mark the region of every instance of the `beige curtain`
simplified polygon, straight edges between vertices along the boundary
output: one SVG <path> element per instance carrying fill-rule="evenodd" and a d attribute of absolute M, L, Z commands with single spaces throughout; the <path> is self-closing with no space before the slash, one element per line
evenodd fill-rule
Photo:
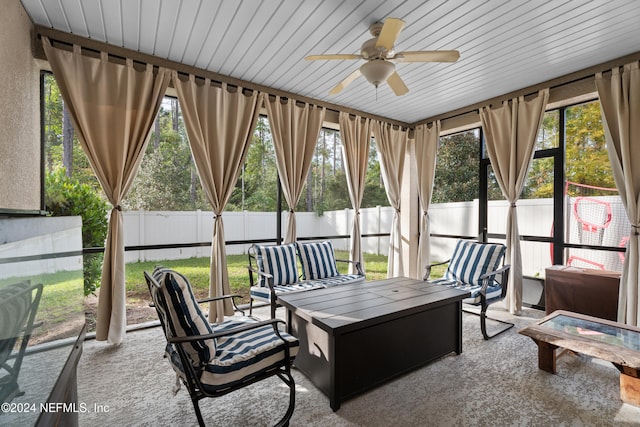
<path fill-rule="evenodd" d="M 179 79 L 178 72 L 173 71 L 173 80 L 182 110 L 192 153 L 205 195 L 213 210 L 214 219 L 210 268 L 210 279 L 209 296 L 214 297 L 230 293 L 226 256 L 226 250 L 222 214 L 236 184 L 242 166 L 244 162 L 259 115 L 259 102 L 262 98 L 255 90 L 246 95 L 240 87 L 231 90 L 224 82 L 220 87 L 211 84 L 210 79 L 198 80 L 191 74 L 186 80 Z M 224 320 L 224 315 L 232 315 L 233 311 L 230 300 L 209 303 L 209 320 L 220 322 Z"/>
<path fill-rule="evenodd" d="M 549 91 L 546 89 L 539 92 L 537 96 L 529 101 L 525 101 L 523 97 L 515 98 L 510 101 L 505 101 L 502 106 L 495 109 L 491 109 L 487 107 L 481 109 L 480 115 L 490 161 L 501 191 L 510 204 L 507 216 L 506 233 L 506 241 L 508 249 L 506 255 L 506 262 L 511 264 L 506 301 L 507 309 L 514 314 L 520 313 L 522 306 L 522 261 L 519 236 L 516 205 L 523 188 L 528 169 L 532 161 L 538 130 L 542 121 L 548 97 Z"/>
<path fill-rule="evenodd" d="M 289 207 L 289 212 L 285 243 L 296 242 L 296 232 L 295 209 L 308 174 L 318 137 L 325 115 L 325 108 L 318 107 L 307 104 L 300 106 L 292 99 L 282 99 L 278 96 L 272 98 L 265 94 L 265 102 L 274 144 L 278 172 L 284 195 Z"/>
<path fill-rule="evenodd" d="M 631 225 L 629 239 L 620 284 L 618 310 L 618 321 L 631 325 L 640 326 L 640 262 L 639 257 L 640 235 L 640 121 L 640 74 L 639 61 L 624 66 L 622 70 L 616 67 L 612 71 L 610 77 L 603 77 L 602 73 L 598 73 L 595 80 L 600 100 L 608 152 L 612 167 L 614 178 Z"/>
<path fill-rule="evenodd" d="M 120 206 L 128 191 L 141 161 L 151 128 L 170 78 L 168 71 L 161 68 L 155 72 L 150 65 L 135 67 L 131 59 L 127 59 L 124 65 L 110 62 L 106 53 L 101 53 L 99 59 L 81 55 L 80 46 L 74 46 L 72 52 L 53 48 L 48 38 L 43 37 L 44 49 L 69 111 L 79 140 L 104 191 L 113 207 L 110 215 L 98 305 L 96 339 L 118 344 L 123 340 L 126 326 L 126 309 L 123 219 Z"/>
<path fill-rule="evenodd" d="M 415 157 L 417 169 L 417 175 L 418 191 L 421 210 L 420 234 L 418 248 L 418 275 L 425 273 L 425 268 L 430 262 L 430 226 L 429 222 L 428 211 L 431 200 L 435 174 L 436 160 L 440 130 L 440 121 L 436 121 L 429 128 L 427 124 L 418 125 L 414 131 Z"/>
<path fill-rule="evenodd" d="M 402 240 L 400 216 L 402 180 L 408 138 L 406 130 L 393 128 L 390 124 L 374 121 L 373 126 L 373 131 L 381 162 L 381 170 L 387 196 L 391 205 L 394 209 L 391 232 L 389 249 L 387 277 L 398 277 L 404 275 L 402 255 Z"/>
<path fill-rule="evenodd" d="M 371 136 L 371 119 L 355 116 L 351 116 L 345 112 L 340 112 L 339 121 L 349 194 L 354 212 L 350 240 L 350 260 L 359 261 L 364 271 L 364 261 L 362 251 L 360 221 L 360 208 L 364 191 Z M 356 273 L 355 266 L 350 264 L 350 274 Z"/>

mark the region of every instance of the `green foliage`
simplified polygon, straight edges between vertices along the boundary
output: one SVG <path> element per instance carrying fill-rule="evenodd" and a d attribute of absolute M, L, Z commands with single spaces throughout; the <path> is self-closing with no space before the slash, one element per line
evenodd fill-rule
<path fill-rule="evenodd" d="M 472 130 L 441 137 L 438 153 L 432 198 L 432 203 L 438 203 L 470 201 L 478 198 L 479 179 L 479 146 L 480 142 L 476 131 Z"/>
<path fill-rule="evenodd" d="M 599 102 L 595 101 L 589 103 L 576 105 L 565 109 L 565 179 L 575 183 L 608 188 L 615 188 L 606 146 L 604 131 L 601 116 Z M 523 191 L 522 198 L 548 198 L 553 197 L 553 170 L 554 166 L 553 157 L 534 159 Z M 559 118 L 557 110 L 545 114 L 539 136 L 537 149 L 558 147 L 559 138 Z M 582 188 L 573 186 L 568 189 L 571 196 L 579 196 Z M 589 195 L 609 195 L 611 192 L 600 192 L 589 189 Z"/>
<path fill-rule="evenodd" d="M 169 130 L 163 133 L 158 149 L 151 144 L 148 145 L 145 155 L 125 203 L 125 207 L 129 209 L 174 211 L 202 209 L 207 209 L 208 205 L 205 200 L 199 185 L 194 196 L 191 189 L 193 168 L 189 146 L 183 141 L 175 131 Z"/>
<path fill-rule="evenodd" d="M 238 211 L 244 210 L 253 211 L 275 211 L 277 202 L 277 189 L 278 181 L 274 147 L 267 118 L 262 115 L 258 120 L 241 174 L 226 209 Z"/>
<path fill-rule="evenodd" d="M 52 74 L 44 74 L 44 122 L 45 168 L 48 173 L 53 173 L 63 167 L 63 101 L 57 84 Z M 78 141 L 77 137 L 74 136 L 71 171 L 67 171 L 72 176 L 82 183 L 88 184 L 97 191 L 101 190 L 100 184 L 95 176 L 88 160 Z"/>
<path fill-rule="evenodd" d="M 108 204 L 100 197 L 93 187 L 74 178 L 67 177 L 64 169 L 61 168 L 52 173 L 47 173 L 45 185 L 46 190 L 45 199 L 46 209 L 54 216 L 67 216 L 78 215 L 82 217 L 82 239 L 83 247 L 100 247 L 104 246 L 108 228 L 107 217 Z M 84 268 L 84 289 L 85 295 L 93 293 L 100 283 L 102 259 L 102 254 L 92 254 L 84 256 L 83 264 Z"/>
<path fill-rule="evenodd" d="M 577 105 L 566 109 L 565 121 L 566 125 L 566 150 L 565 167 L 567 180 L 577 183 L 608 188 L 616 188 L 607 152 L 604 130 L 602 122 L 599 101 Z M 610 195 L 610 193 L 595 194 L 591 191 L 590 195 Z M 570 194 L 575 197 L 581 194 Z"/>

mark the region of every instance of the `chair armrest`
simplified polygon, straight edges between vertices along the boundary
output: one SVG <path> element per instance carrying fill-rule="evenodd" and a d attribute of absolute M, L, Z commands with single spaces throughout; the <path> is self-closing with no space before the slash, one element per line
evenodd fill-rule
<path fill-rule="evenodd" d="M 236 303 L 234 298 L 241 298 L 241 295 L 237 294 L 227 294 L 229 295 L 224 295 L 216 297 L 209 297 L 195 301 L 199 304 L 210 302 L 227 299 L 231 299 L 234 309 L 234 311 L 238 312 L 244 315 L 244 311 L 239 308 Z M 155 307 L 155 304 L 153 302 L 149 302 L 149 307 Z"/>
<path fill-rule="evenodd" d="M 248 266 L 247 268 L 250 273 L 254 273 L 267 279 L 270 281 L 273 279 L 273 276 L 258 269 L 251 266 Z"/>
<path fill-rule="evenodd" d="M 501 282 L 495 281 L 501 286 L 503 290 L 503 295 L 506 288 L 507 283 L 508 279 L 508 272 L 511 266 L 511 265 L 507 264 L 496 270 L 486 273 L 479 278 L 482 284 L 481 293 L 486 293 L 486 290 L 489 284 L 495 276 L 500 275 L 503 277 Z M 507 280 L 503 280 L 506 274 Z"/>
<path fill-rule="evenodd" d="M 241 313 L 244 317 L 244 311 L 240 309 L 237 305 L 235 298 L 241 298 L 241 295 L 237 294 L 226 294 L 228 295 L 223 295 L 215 297 L 209 297 L 195 301 L 199 304 L 227 299 L 231 299 L 231 303 L 232 303 L 234 311 Z"/>
<path fill-rule="evenodd" d="M 360 261 L 356 261 L 339 259 L 335 259 L 336 262 L 340 262 L 352 264 L 355 266 L 356 270 L 358 275 L 365 276 L 365 274 L 362 268 Z"/>
<path fill-rule="evenodd" d="M 486 273 L 479 278 L 480 281 L 487 279 L 489 279 L 499 274 L 505 273 L 509 270 L 511 266 L 508 264 L 496 270 Z"/>
<path fill-rule="evenodd" d="M 169 343 L 176 344 L 202 340 L 213 339 L 247 331 L 269 325 L 272 325 L 278 336 L 280 336 L 277 326 L 278 323 L 286 324 L 282 319 L 270 319 L 253 323 L 248 323 L 242 326 L 221 332 L 216 332 L 208 334 L 166 338 Z"/>
<path fill-rule="evenodd" d="M 426 271 L 424 276 L 423 277 L 423 281 L 427 281 L 429 278 L 431 271 L 431 270 L 433 267 L 446 264 L 450 262 L 450 259 L 442 262 L 432 263 L 429 265 L 425 267 Z"/>

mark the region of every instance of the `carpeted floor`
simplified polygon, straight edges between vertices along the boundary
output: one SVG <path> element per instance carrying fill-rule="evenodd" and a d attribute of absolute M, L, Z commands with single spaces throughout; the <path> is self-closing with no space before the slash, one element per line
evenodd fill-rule
<path fill-rule="evenodd" d="M 513 318 L 517 327 L 490 341 L 482 340 L 477 316 L 464 314 L 463 351 L 461 355 L 451 354 L 344 403 L 336 413 L 330 409 L 328 399 L 301 373 L 294 370 L 296 385 L 296 408 L 291 422 L 292 426 L 564 426 L 640 425 L 640 408 L 621 403 L 619 396 L 619 373 L 610 363 L 566 353 L 558 361 L 558 375 L 553 375 L 537 369 L 537 347 L 531 339 L 516 332 L 544 315 L 541 311 L 525 309 L 521 316 L 511 316 L 499 307 L 492 307 L 489 312 L 500 319 Z M 175 397 L 170 390 L 176 380 L 167 361 L 163 359 L 164 338 L 160 327 L 128 333 L 124 343 L 115 348 L 103 342 L 87 341 L 78 370 L 78 397 L 91 411 L 80 414 L 80 426 L 136 425 L 141 426 L 197 425 L 192 405 L 184 386 Z M 266 426 L 274 424 L 285 411 L 288 395 L 286 387 L 278 379 L 270 379 L 217 399 L 205 399 L 200 403 L 207 426 Z"/>

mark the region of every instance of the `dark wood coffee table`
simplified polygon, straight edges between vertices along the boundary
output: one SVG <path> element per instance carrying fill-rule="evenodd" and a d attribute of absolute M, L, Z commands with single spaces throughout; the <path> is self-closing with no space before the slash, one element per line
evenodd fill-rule
<path fill-rule="evenodd" d="M 329 397 L 331 408 L 335 411 L 340 408 L 341 402 L 402 374 L 452 352 L 462 353 L 462 300 L 471 294 L 445 286 L 403 277 L 321 289 L 279 296 L 277 301 L 287 309 L 287 321 L 290 332 L 300 340 L 300 348 L 294 364 L 323 392 Z"/>
<path fill-rule="evenodd" d="M 620 396 L 623 401 L 640 407 L 640 328 L 608 320 L 561 310 L 557 310 L 539 321 L 518 331 L 522 334 L 531 337 L 536 343 L 538 347 L 538 368 L 554 374 L 557 370 L 556 363 L 558 349 L 562 348 L 598 358 L 612 363 L 620 372 Z"/>

